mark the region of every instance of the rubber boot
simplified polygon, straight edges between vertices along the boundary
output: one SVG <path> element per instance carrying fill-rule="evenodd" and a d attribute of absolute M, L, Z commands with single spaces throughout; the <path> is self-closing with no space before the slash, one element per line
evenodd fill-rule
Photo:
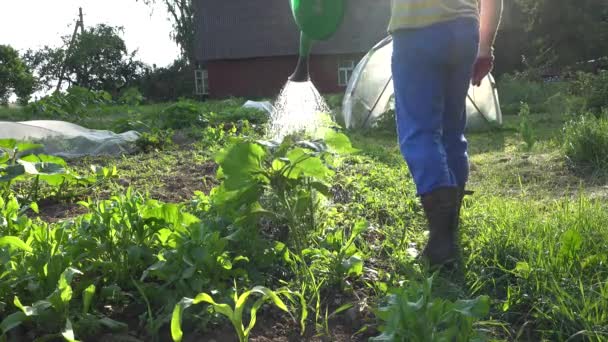
<path fill-rule="evenodd" d="M 429 239 L 425 248 L 422 253 L 422 257 L 428 260 L 431 266 L 439 266 L 457 261 L 459 255 L 458 240 L 459 212 L 464 192 L 456 187 L 443 187 L 422 196 L 422 204 L 428 221 L 429 235 Z"/>

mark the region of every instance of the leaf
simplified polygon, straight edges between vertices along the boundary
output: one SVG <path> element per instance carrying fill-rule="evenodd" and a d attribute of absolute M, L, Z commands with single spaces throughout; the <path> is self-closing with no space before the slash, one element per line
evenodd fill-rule
<path fill-rule="evenodd" d="M 38 154 L 36 155 L 31 155 L 25 156 L 21 159 L 29 162 L 36 163 L 48 163 L 57 164 L 63 167 L 67 167 L 67 164 L 65 160 L 60 157 L 47 155 L 43 154 Z"/>
<path fill-rule="evenodd" d="M 11 156 L 7 153 L 1 150 L 0 151 L 0 165 L 3 164 L 4 164 L 9 161 L 10 157 Z"/>
<path fill-rule="evenodd" d="M 37 169 L 36 170 L 36 165 L 33 163 L 24 161 L 20 159 L 20 160 L 17 161 L 17 163 L 23 166 L 25 173 L 32 175 L 36 175 L 39 173 Z"/>
<path fill-rule="evenodd" d="M 351 237 L 354 236 L 358 236 L 368 229 L 369 225 L 367 221 L 363 219 L 361 219 L 356 222 L 352 230 Z"/>
<path fill-rule="evenodd" d="M 66 326 L 64 331 L 62 332 L 62 336 L 69 342 L 79 342 L 79 341 L 75 339 L 75 337 L 73 329 L 72 324 L 69 318 L 68 318 L 66 322 Z"/>
<path fill-rule="evenodd" d="M 363 272 L 363 265 L 364 265 L 363 261 L 361 257 L 357 255 L 353 255 L 347 259 L 342 261 L 342 266 L 347 276 L 360 276 Z"/>
<path fill-rule="evenodd" d="M 484 295 L 485 296 L 480 296 L 475 299 L 469 300 L 459 300 L 454 303 L 454 310 L 466 316 L 479 319 L 483 318 L 489 314 L 490 308 L 490 301 L 489 297 Z"/>
<path fill-rule="evenodd" d="M 70 267 L 69 267 L 61 274 L 59 282 L 59 288 L 63 284 L 67 285 L 71 283 L 75 275 L 82 275 L 83 273 L 77 269 Z"/>
<path fill-rule="evenodd" d="M 0 139 L 0 148 L 8 149 L 9 150 L 14 150 L 17 145 L 17 143 L 15 139 Z"/>
<path fill-rule="evenodd" d="M 171 224 L 176 227 L 185 226 L 189 226 L 195 223 L 200 222 L 200 219 L 191 214 L 187 213 L 181 211 L 181 207 L 176 204 L 168 203 L 158 207 L 146 207 L 141 213 L 142 217 L 146 219 L 151 218 L 159 219 Z"/>
<path fill-rule="evenodd" d="M 60 299 L 64 306 L 67 306 L 71 300 L 73 295 L 73 291 L 70 285 L 67 286 L 62 288 L 60 292 Z"/>
<path fill-rule="evenodd" d="M 191 298 L 183 298 L 179 303 L 175 305 L 172 315 L 171 322 L 171 334 L 173 341 L 177 342 L 181 342 L 183 336 L 183 332 L 181 328 L 182 319 L 183 311 L 195 303 Z"/>
<path fill-rule="evenodd" d="M 354 305 L 351 303 L 346 303 L 341 306 L 329 315 L 330 318 L 335 316 L 353 307 Z"/>
<path fill-rule="evenodd" d="M 31 202 L 29 206 L 32 211 L 37 214 L 39 213 L 39 208 L 37 203 L 35 202 Z"/>
<path fill-rule="evenodd" d="M 223 269 L 227 270 L 231 270 L 233 266 L 229 256 L 228 252 L 226 252 L 216 258 L 216 260 L 220 265 Z"/>
<path fill-rule="evenodd" d="M 272 300 L 273 304 L 277 306 L 280 309 L 286 312 L 288 312 L 288 308 L 275 292 L 265 287 L 261 286 L 256 286 L 250 291 L 260 293 L 268 297 Z"/>
<path fill-rule="evenodd" d="M 89 312 L 93 297 L 95 293 L 96 289 L 95 285 L 91 284 L 90 286 L 86 288 L 83 292 L 83 313 L 86 313 L 85 314 Z"/>
<path fill-rule="evenodd" d="M 353 148 L 351 143 L 349 139 L 345 134 L 332 131 L 328 131 L 325 136 L 324 140 L 327 145 L 329 150 L 334 153 L 343 154 L 348 154 L 353 153 L 358 151 L 357 149 Z"/>
<path fill-rule="evenodd" d="M 583 242 L 582 237 L 578 231 L 572 229 L 565 232 L 562 236 L 560 240 L 561 247 L 560 248 L 559 255 L 562 257 L 570 257 L 575 256 L 582 247 Z"/>
<path fill-rule="evenodd" d="M 330 188 L 327 184 L 320 182 L 311 182 L 310 184 L 312 188 L 316 190 L 320 193 L 326 197 L 330 198 L 332 195 Z"/>
<path fill-rule="evenodd" d="M 43 148 L 44 146 L 40 144 L 31 143 L 27 142 L 19 142 L 21 143 L 17 143 L 15 147 L 20 152 L 30 151 L 33 150 Z"/>
<path fill-rule="evenodd" d="M 257 312 L 261 306 L 265 303 L 266 299 L 265 297 L 261 298 L 260 298 L 255 302 L 250 311 L 250 321 L 247 328 L 246 328 L 244 332 L 244 336 L 247 337 L 255 325 L 255 324 L 257 320 Z"/>
<path fill-rule="evenodd" d="M 242 256 L 238 256 L 234 258 L 232 262 L 235 263 L 240 262 L 238 261 L 250 262 L 250 259 L 248 257 Z"/>
<path fill-rule="evenodd" d="M 229 190 L 236 190 L 259 179 L 258 175 L 263 171 L 261 165 L 266 153 L 263 147 L 255 143 L 247 142 L 238 142 L 223 151 L 215 158 L 220 166 L 224 179 L 225 177 L 224 186 Z"/>
<path fill-rule="evenodd" d="M 22 311 L 27 316 L 37 316 L 39 315 L 52 305 L 49 301 L 41 300 L 36 302 L 30 306 L 24 306 L 21 302 L 19 298 L 15 296 L 13 301 L 14 305 Z"/>
<path fill-rule="evenodd" d="M 514 272 L 518 277 L 523 278 L 528 278 L 531 272 L 531 268 L 529 264 L 528 263 L 524 261 L 519 261 L 521 262 L 517 262 Z"/>
<path fill-rule="evenodd" d="M 1 168 L 0 169 L 0 182 L 9 182 L 18 177 L 25 174 L 26 172 L 24 166 L 19 164 L 15 164 L 17 165 L 11 165 Z"/>
<path fill-rule="evenodd" d="M 12 236 L 3 236 L 5 237 L 0 237 L 0 247 L 3 246 L 7 246 L 13 249 L 19 249 L 28 252 L 32 253 L 32 248 L 20 239 L 18 237 Z"/>
<path fill-rule="evenodd" d="M 12 314 L 3 319 L 0 323 L 0 331 L 3 335 L 5 334 L 12 329 L 18 326 L 27 319 L 27 317 L 23 312 L 19 311 Z"/>
<path fill-rule="evenodd" d="M 305 176 L 315 178 L 318 180 L 326 180 L 328 176 L 334 175 L 333 173 L 323 162 L 320 158 L 308 153 L 303 148 L 295 148 L 287 153 L 287 157 L 294 167 L 292 172 L 288 176 L 291 178 L 296 178 L 301 174 Z"/>

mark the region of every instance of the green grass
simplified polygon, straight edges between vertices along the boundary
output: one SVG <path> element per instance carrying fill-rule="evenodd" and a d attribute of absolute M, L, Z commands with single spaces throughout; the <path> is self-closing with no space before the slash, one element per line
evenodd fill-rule
<path fill-rule="evenodd" d="M 268 216 L 256 205 L 234 208 L 213 195 L 195 195 L 196 190 L 207 193 L 216 185 L 214 155 L 228 139 L 216 131 L 194 134 L 191 143 L 174 145 L 165 150 L 113 158 L 86 158 L 69 163 L 75 170 L 83 170 L 91 164 L 116 165 L 120 177 L 90 196 L 94 200 L 112 199 L 100 206 L 91 201 L 85 217 L 54 224 L 15 222 L 39 253 L 16 260 L 15 251 L 1 256 L 14 259 L 16 283 L 0 282 L 0 289 L 29 281 L 29 287 L 18 287 L 25 305 L 46 297 L 67 265 L 80 265 L 89 271 L 74 285 L 72 311 L 64 312 L 82 332 L 91 316 L 73 314 L 80 309 L 82 289 L 91 284 L 107 288 L 109 279 L 120 279 L 120 296 L 99 296 L 95 312 L 117 320 L 127 319 L 127 307 L 136 312 L 128 328 L 145 327 L 138 337 L 170 336 L 161 326 L 169 321 L 170 312 L 182 296 L 193 296 L 202 291 L 218 296 L 218 302 L 230 303 L 231 287 L 241 290 L 260 285 L 275 289 L 285 286 L 308 295 L 309 329 L 337 334 L 345 328 L 332 329 L 337 323 L 326 324 L 322 317 L 343 304 L 353 304 L 365 314 L 350 323 L 355 331 L 365 326 L 376 327 L 372 309 L 382 305 L 391 288 L 398 287 L 411 294 L 433 274 L 415 259 L 426 241 L 425 222 L 409 172 L 403 160 L 394 133 L 348 133 L 353 145 L 360 153 L 341 157 L 330 183 L 333 202 L 326 203 L 312 219 L 318 220 L 309 243 L 319 250 L 306 269 L 313 275 L 302 276 L 294 256 L 277 247 L 274 240 L 285 222 Z M 519 131 L 520 117 L 506 116 L 504 126 L 488 132 L 470 134 L 471 177 L 469 187 L 476 193 L 465 200 L 461 235 L 465 268 L 452 272 L 439 272 L 434 279 L 432 293 L 424 296 L 431 303 L 445 303 L 487 295 L 491 301 L 490 314 L 472 327 L 488 339 L 533 341 L 572 340 L 603 341 L 608 337 L 608 276 L 606 246 L 608 239 L 608 189 L 604 179 L 587 176 L 571 169 L 563 152 L 564 126 L 569 116 L 531 113 L 528 118 L 535 142 L 529 149 Z M 80 123 L 90 127 L 108 129 L 124 123 L 125 118 L 150 122 L 170 104 L 135 107 L 111 106 L 98 108 Z M 199 328 L 205 332 L 229 325 L 202 309 L 183 319 L 186 336 Z M 101 257 L 94 259 L 81 249 L 95 241 L 97 248 L 123 260 L 137 270 L 129 277 L 118 265 Z M 355 238 L 352 248 L 343 247 L 345 237 L 335 235 L 336 230 L 351 233 L 355 222 L 366 220 L 369 227 Z M 27 327 L 56 333 L 66 325 L 43 319 Z M 272 314 L 258 316 L 258 321 L 271 325 L 277 320 L 298 330 L 289 317 L 273 318 Z M 359 257 L 364 264 L 362 271 L 345 276 L 339 267 L 355 264 Z M 277 194 L 278 182 L 266 184 L 263 205 Z M 13 313 L 13 297 L 0 298 L 0 313 Z M 0 109 L 0 119 L 19 119 L 18 110 Z M 355 258 L 335 263 L 342 248 Z M 125 195 L 129 186 L 152 197 Z M 183 224 L 191 221 L 196 214 L 203 223 L 186 228 Z M 266 336 L 272 329 L 266 326 L 251 333 Z M 257 159 L 241 158 L 232 165 L 241 166 Z M 297 196 L 286 201 L 306 195 L 306 189 L 298 188 Z M 244 193 L 234 199 L 249 199 L 252 193 Z M 186 205 L 164 205 L 150 199 Z M 320 288 L 310 289 L 313 277 Z M 113 242 L 114 234 L 125 237 Z M 318 171 L 318 163 L 308 167 Z M 290 310 L 297 317 L 299 310 Z"/>
<path fill-rule="evenodd" d="M 505 127 L 497 131 L 470 135 L 472 170 L 470 187 L 476 194 L 466 199 L 463 217 L 462 237 L 467 269 L 458 277 L 451 275 L 445 278 L 439 296 L 466 296 L 489 295 L 493 302 L 492 318 L 499 327 L 490 330 L 498 338 L 525 340 L 564 340 L 574 336 L 591 340 L 604 340 L 608 331 L 602 322 L 608 318 L 608 302 L 605 297 L 608 287 L 603 250 L 608 240 L 608 231 L 605 222 L 608 217 L 608 190 L 604 184 L 592 178 L 582 178 L 569 169 L 561 150 L 563 119 L 533 114 L 532 121 L 539 143 L 529 152 L 516 130 L 517 118 L 508 117 Z M 354 146 L 361 148 L 363 157 L 344 170 L 347 176 L 341 176 L 340 184 L 351 191 L 352 202 L 343 205 L 355 207 L 344 211 L 366 217 L 375 226 L 380 237 L 368 246 L 372 259 L 381 260 L 390 281 L 426 277 L 413 260 L 411 246 L 419 251 L 425 241 L 422 214 L 414 195 L 414 188 L 400 155 L 393 135 L 364 137 L 352 136 Z"/>

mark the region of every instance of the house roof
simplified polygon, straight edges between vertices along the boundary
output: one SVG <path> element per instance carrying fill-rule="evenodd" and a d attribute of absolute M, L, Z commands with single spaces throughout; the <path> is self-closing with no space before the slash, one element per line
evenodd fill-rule
<path fill-rule="evenodd" d="M 196 53 L 199 60 L 204 62 L 225 59 L 239 59 L 260 57 L 294 55 L 298 53 L 299 39 L 299 32 L 291 14 L 289 0 L 194 0 L 196 20 Z M 390 0 L 347 0 L 348 5 L 344 20 L 338 32 L 329 40 L 317 43 L 313 48 L 313 54 L 348 54 L 366 52 L 387 35 L 387 29 L 390 16 Z"/>

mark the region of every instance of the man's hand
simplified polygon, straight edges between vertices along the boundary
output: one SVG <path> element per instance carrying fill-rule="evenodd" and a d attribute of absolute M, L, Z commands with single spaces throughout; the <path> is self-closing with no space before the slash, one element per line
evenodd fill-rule
<path fill-rule="evenodd" d="M 493 46 L 500 21 L 503 7 L 503 0 L 481 0 L 480 31 L 480 39 L 478 57 L 475 63 L 473 72 L 472 83 L 477 86 L 479 86 L 484 78 L 492 71 L 494 64 Z"/>
<path fill-rule="evenodd" d="M 472 84 L 476 86 L 480 86 L 484 78 L 492 71 L 494 64 L 494 55 L 484 56 L 479 55 L 475 63 L 473 71 Z"/>

